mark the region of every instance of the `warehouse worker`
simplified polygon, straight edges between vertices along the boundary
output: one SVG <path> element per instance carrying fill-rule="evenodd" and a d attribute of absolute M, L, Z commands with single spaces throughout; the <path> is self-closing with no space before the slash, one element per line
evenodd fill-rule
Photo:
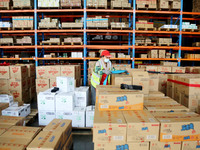
<path fill-rule="evenodd" d="M 92 73 L 91 80 L 91 93 L 92 105 L 95 105 L 96 99 L 96 86 L 99 85 L 103 85 L 104 81 L 107 77 L 108 75 L 107 85 L 111 84 L 110 83 L 110 78 L 111 72 L 113 68 L 112 67 L 111 61 L 110 60 L 111 56 L 108 50 L 101 50 L 100 53 L 101 59 L 100 59 L 96 62 L 95 67 Z"/>

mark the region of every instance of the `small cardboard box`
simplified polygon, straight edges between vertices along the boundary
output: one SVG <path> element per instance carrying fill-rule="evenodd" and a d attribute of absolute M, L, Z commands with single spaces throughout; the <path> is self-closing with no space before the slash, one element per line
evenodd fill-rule
<path fill-rule="evenodd" d="M 86 111 L 85 113 L 86 110 L 85 107 L 76 107 L 73 112 L 72 126 L 75 127 L 85 127 L 85 122 L 86 118 L 85 120 L 86 115 Z"/>
<path fill-rule="evenodd" d="M 146 110 L 141 110 L 143 111 L 123 111 L 123 114 L 127 123 L 128 128 L 127 129 L 127 142 L 142 141 L 158 141 L 159 137 L 159 123 L 154 117 L 151 113 Z"/>
<path fill-rule="evenodd" d="M 23 108 L 19 107 L 9 107 L 3 110 L 2 111 L 2 115 L 5 116 L 11 116 L 22 117 L 26 117 L 25 110 Z"/>
<path fill-rule="evenodd" d="M 15 78 L 9 80 L 9 89 L 10 91 L 15 90 L 20 91 L 29 89 L 28 88 L 28 82 L 27 78 L 21 79 L 17 80 L 19 79 L 13 79 Z"/>
<path fill-rule="evenodd" d="M 150 92 L 154 91 L 158 91 L 159 89 L 159 79 L 158 75 L 154 74 L 149 74 L 149 90 Z"/>
<path fill-rule="evenodd" d="M 46 78 L 47 71 L 47 67 L 45 66 L 39 66 L 37 67 L 36 68 L 36 73 L 37 79 L 44 78 Z"/>
<path fill-rule="evenodd" d="M 8 66 L 0 66 L 0 78 L 3 79 L 10 79 L 10 67 Z"/>
<path fill-rule="evenodd" d="M 76 88 L 74 92 L 75 96 L 75 106 L 78 107 L 85 107 L 89 105 L 89 87 L 85 87 L 84 86 Z"/>
<path fill-rule="evenodd" d="M 55 98 L 56 98 L 55 105 L 56 105 L 56 109 L 54 110 L 59 111 L 67 111 L 65 110 L 69 111 L 73 111 L 73 110 L 75 106 L 75 101 L 74 92 L 61 92 L 63 93 L 58 93 Z"/>
<path fill-rule="evenodd" d="M 93 127 L 94 115 L 95 106 L 87 106 L 86 109 L 86 127 Z"/>
<path fill-rule="evenodd" d="M 75 87 L 74 82 L 74 78 L 70 77 L 66 77 L 60 76 L 62 77 L 57 77 L 56 79 L 57 87 L 59 87 L 59 90 L 62 92 L 69 92 L 74 91 Z"/>
<path fill-rule="evenodd" d="M 177 150 L 181 150 L 181 142 L 165 142 L 153 141 L 151 142 L 150 143 L 150 150 L 163 150 L 168 149 Z"/>
<path fill-rule="evenodd" d="M 99 92 L 98 103 L 98 108 L 100 111 L 115 110 L 143 110 L 143 104 L 144 94 L 143 96 L 142 92 L 135 91 L 129 92 L 123 92 L 119 93 L 118 91 L 114 92 L 106 91 L 104 92 Z"/>
<path fill-rule="evenodd" d="M 0 124 L 3 125 L 13 125 L 11 126 L 17 125 L 22 126 L 24 122 L 25 118 L 23 117 L 19 117 L 5 116 L 0 116 Z"/>
<path fill-rule="evenodd" d="M 16 65 L 14 66 L 10 66 L 10 77 L 14 79 L 23 79 L 28 77 L 28 70 L 26 66 L 21 66 L 23 65 L 18 66 Z"/>
<path fill-rule="evenodd" d="M 40 110 L 39 111 L 38 115 L 39 125 L 44 126 L 48 125 L 53 119 L 55 119 L 56 116 L 54 111 L 50 111 Z"/>
<path fill-rule="evenodd" d="M 172 67 L 162 66 L 158 66 L 158 72 L 172 72 Z"/>
<path fill-rule="evenodd" d="M 10 138 L 14 138 L 27 139 L 31 140 L 40 132 L 41 128 L 37 127 L 32 127 L 16 126 L 12 126 L 12 127 L 8 129 L 5 133 L 1 135 L 1 137 Z"/>
<path fill-rule="evenodd" d="M 112 78 L 111 82 L 112 80 L 112 85 L 118 85 L 125 84 L 132 85 L 132 77 L 128 75 L 120 75 L 114 74 L 113 73 Z"/>
<path fill-rule="evenodd" d="M 63 132 L 49 131 L 43 131 L 39 133 L 32 142 L 31 142 L 27 148 L 27 150 L 34 150 L 38 149 L 39 146 L 41 150 L 42 149 L 62 149 L 63 144 L 62 133 Z M 40 139 L 45 139 L 43 140 Z"/>
<path fill-rule="evenodd" d="M 180 150 L 192 150 L 199 149 L 200 147 L 200 141 L 186 141 L 182 142 L 182 149 Z"/>
<path fill-rule="evenodd" d="M 6 94 L 1 94 L 0 97 L 0 103 L 8 103 L 10 107 L 12 105 L 14 101 L 13 100 L 13 96 Z"/>
<path fill-rule="evenodd" d="M 105 111 L 101 112 L 96 109 L 95 110 L 94 122 L 93 133 L 93 141 L 94 143 L 101 142 L 107 143 L 108 142 L 126 142 L 127 126 L 127 124 L 121 111 Z"/>
<path fill-rule="evenodd" d="M 55 78 L 62 75 L 61 74 L 60 66 L 48 66 L 46 67 L 47 69 L 47 73 L 46 77 L 49 78 Z"/>
<path fill-rule="evenodd" d="M 49 89 L 50 87 L 49 79 L 36 79 L 36 91 L 39 92 L 44 92 L 44 91 Z"/>

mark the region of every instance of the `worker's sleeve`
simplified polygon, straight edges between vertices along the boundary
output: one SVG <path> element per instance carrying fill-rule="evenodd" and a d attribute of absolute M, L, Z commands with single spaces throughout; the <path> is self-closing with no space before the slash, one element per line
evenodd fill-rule
<path fill-rule="evenodd" d="M 102 75 L 103 74 L 101 69 L 101 65 L 100 65 L 99 61 L 97 61 L 94 69 L 94 72 L 100 75 Z"/>

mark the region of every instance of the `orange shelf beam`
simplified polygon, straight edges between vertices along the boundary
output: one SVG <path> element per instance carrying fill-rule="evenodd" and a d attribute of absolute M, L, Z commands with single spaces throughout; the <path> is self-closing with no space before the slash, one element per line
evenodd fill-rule
<path fill-rule="evenodd" d="M 37 12 L 52 12 L 50 13 L 55 12 L 84 12 L 84 9 L 37 9 Z"/>
<path fill-rule="evenodd" d="M 111 58 L 111 60 L 132 60 L 132 58 Z M 95 57 L 96 58 L 89 57 L 87 57 L 86 60 L 99 60 L 101 58 Z"/>
<path fill-rule="evenodd" d="M 132 30 L 118 30 L 104 29 L 86 29 L 86 32 L 90 33 L 91 32 L 99 33 L 100 32 L 110 32 L 123 33 L 131 33 L 134 31 Z"/>
<path fill-rule="evenodd" d="M 127 46 L 129 45 L 125 46 L 127 45 L 118 46 L 120 45 L 86 45 L 86 48 L 91 49 L 125 49 L 132 48 L 132 46 Z"/>
<path fill-rule="evenodd" d="M 42 33 L 42 32 L 46 33 L 53 32 L 84 32 L 84 30 L 82 29 L 49 29 L 51 30 L 47 29 L 45 30 L 37 30 L 38 33 Z"/>
<path fill-rule="evenodd" d="M 73 58 L 69 57 L 71 58 L 57 57 L 59 58 L 38 58 L 38 60 L 83 60 L 83 58 Z"/>
<path fill-rule="evenodd" d="M 0 58 L 0 60 L 35 60 L 35 58 Z"/>
<path fill-rule="evenodd" d="M 168 61 L 172 60 L 170 61 L 177 61 L 177 59 L 168 58 L 170 59 L 164 58 L 135 58 L 135 60 L 151 60 L 164 61 L 168 60 Z"/>
<path fill-rule="evenodd" d="M 0 10 L 0 13 L 34 13 L 34 10 L 32 9 L 30 10 Z"/>
<path fill-rule="evenodd" d="M 116 13 L 114 12 L 125 13 L 133 13 L 133 10 L 132 9 L 128 10 L 114 9 L 86 9 L 87 12 L 105 12 L 103 13 L 107 12 Z"/>
<path fill-rule="evenodd" d="M 181 32 L 179 31 L 152 31 L 140 30 L 136 30 L 135 33 L 139 33 L 148 34 L 148 33 L 153 34 L 178 34 Z M 182 31 L 182 33 L 183 33 L 183 32 Z"/>
<path fill-rule="evenodd" d="M 183 59 L 185 58 L 181 59 L 181 61 L 200 61 L 200 59 Z"/>
<path fill-rule="evenodd" d="M 34 46 L 0 46 L 0 48 L 5 49 L 34 49 L 36 47 Z"/>
<path fill-rule="evenodd" d="M 34 30 L 1 30 L 0 32 L 1 34 L 6 33 L 34 33 Z"/>
<path fill-rule="evenodd" d="M 136 10 L 136 13 L 145 13 L 150 14 L 148 13 L 159 14 L 180 14 L 180 11 L 159 11 L 145 10 Z"/>
<path fill-rule="evenodd" d="M 81 49 L 85 47 L 82 45 L 41 45 L 36 47 L 39 49 L 43 49 L 41 48 L 50 49 L 63 49 L 61 48 L 66 49 Z"/>

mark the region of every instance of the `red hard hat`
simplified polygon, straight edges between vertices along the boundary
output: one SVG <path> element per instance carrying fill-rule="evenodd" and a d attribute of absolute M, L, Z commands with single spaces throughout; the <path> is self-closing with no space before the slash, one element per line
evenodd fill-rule
<path fill-rule="evenodd" d="M 101 56 L 111 57 L 111 56 L 108 50 L 104 50 L 101 52 Z"/>

